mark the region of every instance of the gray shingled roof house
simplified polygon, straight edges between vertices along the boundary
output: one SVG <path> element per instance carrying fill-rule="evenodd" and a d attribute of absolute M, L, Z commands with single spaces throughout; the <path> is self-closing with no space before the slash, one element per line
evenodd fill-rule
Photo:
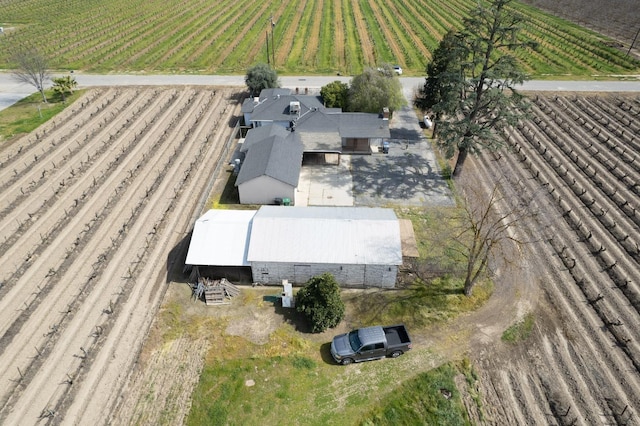
<path fill-rule="evenodd" d="M 259 97 L 246 99 L 242 106 L 245 124 L 255 128 L 271 125 L 277 125 L 302 134 L 301 138 L 305 153 L 318 152 L 345 153 L 358 153 L 369 154 L 377 151 L 383 140 L 390 138 L 389 121 L 378 114 L 364 113 L 344 113 L 338 108 L 325 108 L 322 103 L 322 98 L 318 96 L 291 94 L 290 89 L 264 89 Z"/>
<path fill-rule="evenodd" d="M 245 155 L 236 182 L 240 197 L 240 204 L 273 204 L 277 198 L 288 198 L 295 204 L 295 197 L 303 156 L 319 155 L 325 159 L 330 154 L 339 159 L 339 155 L 346 153 L 370 154 L 377 151 L 384 139 L 388 139 L 390 135 L 388 119 L 377 114 L 363 113 L 344 113 L 338 108 L 325 108 L 322 103 L 322 98 L 318 96 L 291 94 L 290 89 L 264 89 L 258 97 L 245 100 L 242 107 L 245 123 L 251 126 L 239 151 Z"/>
<path fill-rule="evenodd" d="M 276 198 L 289 198 L 294 205 L 295 201 L 295 196 L 301 168 L 303 151 L 299 136 L 295 133 L 285 131 L 286 135 L 271 135 L 248 147 L 235 184 L 238 188 L 240 204 L 273 204 Z"/>
<path fill-rule="evenodd" d="M 250 147 L 270 137 L 277 136 L 282 138 L 286 138 L 290 133 L 288 130 L 281 126 L 261 126 L 263 127 L 252 128 L 247 134 L 240 148 L 240 152 L 246 153 Z"/>

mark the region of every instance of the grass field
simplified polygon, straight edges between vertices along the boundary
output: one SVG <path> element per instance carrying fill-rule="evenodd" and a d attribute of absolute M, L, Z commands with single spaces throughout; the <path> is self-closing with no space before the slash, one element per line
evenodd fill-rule
<path fill-rule="evenodd" d="M 16 45 L 29 44 L 37 46 L 51 58 L 51 65 L 58 70 L 75 69 L 96 72 L 225 73 L 243 73 L 252 63 L 267 62 L 266 38 L 275 44 L 275 52 L 270 53 L 280 74 L 357 74 L 366 66 L 374 66 L 384 62 L 400 64 L 408 75 L 422 75 L 431 53 L 448 28 L 461 28 L 461 20 L 475 4 L 475 0 L 424 0 L 402 1 L 371 0 L 355 2 L 348 0 L 270 0 L 263 2 L 239 1 L 171 0 L 117 0 L 106 2 L 99 0 L 0 0 L 1 20 L 6 32 L 0 38 L 0 68 L 10 68 L 9 53 Z M 540 52 L 522 54 L 520 58 L 527 71 L 539 78 L 639 73 L 640 61 L 625 56 L 624 50 L 611 47 L 614 43 L 605 37 L 517 2 L 515 8 L 530 18 L 521 37 L 541 42 Z"/>
<path fill-rule="evenodd" d="M 64 102 L 51 91 L 47 91 L 48 104 L 43 103 L 41 94 L 37 92 L 19 101 L 11 107 L 4 110 L 0 113 L 0 143 L 16 136 L 30 132 L 46 122 L 61 111 L 68 105 L 74 102 L 84 91 L 77 91 L 72 95 L 67 97 L 66 102 Z"/>

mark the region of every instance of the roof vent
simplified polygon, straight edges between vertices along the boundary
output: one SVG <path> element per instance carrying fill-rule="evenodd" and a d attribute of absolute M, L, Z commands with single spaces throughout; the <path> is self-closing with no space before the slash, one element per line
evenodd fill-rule
<path fill-rule="evenodd" d="M 260 98 L 258 97 L 254 97 L 253 100 L 254 105 L 258 105 L 260 102 Z"/>
<path fill-rule="evenodd" d="M 296 101 L 291 101 L 290 103 L 289 112 L 291 115 L 296 114 L 300 114 L 300 102 Z"/>

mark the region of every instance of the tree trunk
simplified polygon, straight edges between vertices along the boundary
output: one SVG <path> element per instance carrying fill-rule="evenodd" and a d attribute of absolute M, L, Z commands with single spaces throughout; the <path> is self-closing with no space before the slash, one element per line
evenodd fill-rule
<path fill-rule="evenodd" d="M 456 162 L 452 176 L 455 180 L 455 178 L 460 176 L 463 170 L 464 163 L 467 157 L 468 153 L 468 152 L 467 148 L 459 148 L 458 156 Z"/>
<path fill-rule="evenodd" d="M 43 102 L 46 103 L 48 103 L 46 97 L 44 90 L 45 89 L 41 89 L 40 92 L 43 98 Z"/>
<path fill-rule="evenodd" d="M 464 292 L 465 296 L 470 297 L 472 294 L 473 288 L 475 283 L 474 282 L 474 281 L 468 278 L 465 281 L 464 288 Z"/>

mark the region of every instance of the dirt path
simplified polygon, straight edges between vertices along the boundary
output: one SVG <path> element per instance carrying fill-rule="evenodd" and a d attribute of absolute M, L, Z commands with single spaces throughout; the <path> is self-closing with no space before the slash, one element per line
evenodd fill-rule
<path fill-rule="evenodd" d="M 366 22 L 359 2 L 350 4 L 353 15 L 353 17 L 358 34 L 358 38 L 361 44 L 363 59 L 363 65 L 371 67 L 377 63 L 371 38 L 369 37 L 369 33 L 366 27 Z"/>

